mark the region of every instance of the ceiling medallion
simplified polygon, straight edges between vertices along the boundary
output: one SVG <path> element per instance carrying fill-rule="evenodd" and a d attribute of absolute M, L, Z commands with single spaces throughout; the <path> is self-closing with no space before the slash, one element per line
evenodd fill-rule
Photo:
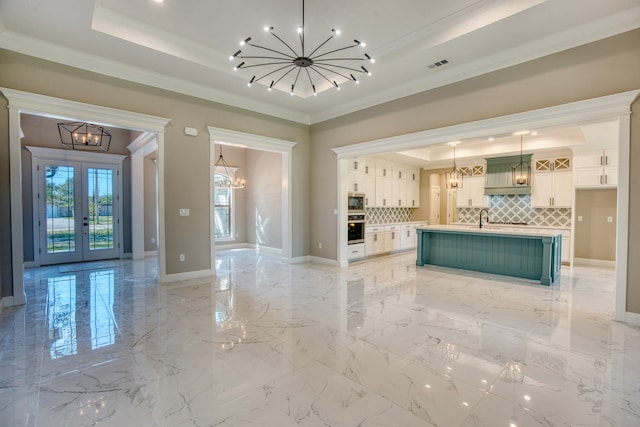
<path fill-rule="evenodd" d="M 362 74 L 372 75 L 364 65 L 357 66 L 360 61 L 369 61 L 373 64 L 374 60 L 368 53 L 343 55 L 353 48 L 364 48 L 366 44 L 354 39 L 352 44 L 334 48 L 330 47 L 332 39 L 340 34 L 340 30 L 332 29 L 329 37 L 311 49 L 305 45 L 305 2 L 302 0 L 302 24 L 298 29 L 300 46 L 296 49 L 286 42 L 274 32 L 274 27 L 267 26 L 263 29 L 277 39 L 277 48 L 252 43 L 252 38 L 248 37 L 239 43 L 242 49 L 235 52 L 229 59 L 241 61 L 234 67 L 235 71 L 255 68 L 256 72 L 250 80 L 248 86 L 262 81 L 266 85 L 271 80 L 267 90 L 286 85 L 286 90 L 290 89 L 291 95 L 297 94 L 302 96 L 299 89 L 296 93 L 296 87 L 303 82 L 308 83 L 313 91 L 313 96 L 317 95 L 316 84 L 334 87 L 339 90 L 341 83 L 348 81 L 359 83 L 355 75 Z"/>

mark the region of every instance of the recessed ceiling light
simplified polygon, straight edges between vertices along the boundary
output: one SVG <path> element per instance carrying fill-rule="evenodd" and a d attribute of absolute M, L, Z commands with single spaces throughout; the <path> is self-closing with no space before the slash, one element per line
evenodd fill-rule
<path fill-rule="evenodd" d="M 164 0 L 154 0 L 152 1 L 159 4 L 164 3 Z"/>
<path fill-rule="evenodd" d="M 533 136 L 539 135 L 538 134 L 538 132 L 536 131 L 534 131 L 530 134 Z"/>
<path fill-rule="evenodd" d="M 488 140 L 489 141 L 491 142 L 495 140 L 495 138 L 493 137 L 489 137 Z"/>

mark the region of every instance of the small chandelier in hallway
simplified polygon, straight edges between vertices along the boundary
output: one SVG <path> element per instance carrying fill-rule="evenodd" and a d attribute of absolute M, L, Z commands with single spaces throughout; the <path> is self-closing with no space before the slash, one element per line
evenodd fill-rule
<path fill-rule="evenodd" d="M 214 172 L 223 176 L 224 178 L 220 180 L 214 180 L 214 188 L 229 189 L 238 189 L 245 188 L 245 180 L 237 177 L 235 172 L 238 168 L 231 167 L 226 161 L 223 156 L 222 149 L 222 145 L 220 145 L 220 152 L 219 157 L 214 166 Z"/>
<path fill-rule="evenodd" d="M 60 138 L 62 144 L 73 149 L 90 150 L 98 150 L 106 152 L 110 149 L 111 135 L 104 127 L 97 125 L 84 122 L 63 122 L 57 124 Z"/>

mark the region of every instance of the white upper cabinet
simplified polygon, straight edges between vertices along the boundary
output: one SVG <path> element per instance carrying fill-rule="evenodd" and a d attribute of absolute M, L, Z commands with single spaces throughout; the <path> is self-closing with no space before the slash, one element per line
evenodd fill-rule
<path fill-rule="evenodd" d="M 608 187 L 613 187 L 617 186 L 618 174 L 618 149 L 614 147 L 595 150 L 581 151 L 577 151 L 574 158 L 575 166 L 575 183 L 577 188 Z"/>
<path fill-rule="evenodd" d="M 456 189 L 456 203 L 458 208 L 467 207 L 488 207 L 488 198 L 485 194 L 485 172 L 486 168 L 484 164 L 475 164 L 477 165 L 462 166 L 459 168 L 460 172 L 463 176 L 463 187 Z"/>
<path fill-rule="evenodd" d="M 532 163 L 532 188 L 531 203 L 532 207 L 571 207 L 573 196 L 573 181 L 571 169 L 572 165 L 572 160 L 570 156 L 563 156 L 554 158 L 538 158 L 534 157 Z"/>
<path fill-rule="evenodd" d="M 403 207 L 416 208 L 420 206 L 420 168 L 395 163 L 382 160 L 365 158 L 348 159 L 348 192 L 363 192 L 365 196 L 365 207 Z"/>

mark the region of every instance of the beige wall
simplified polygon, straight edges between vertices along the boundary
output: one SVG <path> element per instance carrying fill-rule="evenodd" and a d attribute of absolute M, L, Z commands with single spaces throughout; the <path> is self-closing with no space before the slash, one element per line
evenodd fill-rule
<path fill-rule="evenodd" d="M 640 88 L 640 31 L 636 30 L 614 37 L 457 83 L 432 90 L 311 126 L 312 152 L 312 192 L 321 196 L 312 198 L 312 242 L 337 235 L 335 218 L 330 210 L 335 206 L 336 192 L 336 163 L 332 148 L 415 132 L 528 111 L 622 92 Z M 629 264 L 629 308 L 640 314 L 640 265 Z M 634 116 L 631 133 L 632 158 L 640 165 L 640 121 Z M 637 222 L 632 225 L 630 257 L 640 258 L 640 226 Z M 336 258 L 336 241 L 319 250 L 315 244 L 311 245 L 312 254 L 332 259 Z M 631 217 L 640 217 L 640 193 L 631 191 Z M 632 169 L 632 188 L 639 188 L 640 168 Z"/>
<path fill-rule="evenodd" d="M 67 67 L 0 49 L 0 86 L 50 96 L 147 114 L 172 119 L 165 131 L 164 161 L 166 273 L 170 274 L 208 269 L 210 260 L 209 243 L 209 137 L 206 127 L 212 126 L 297 142 L 292 154 L 293 170 L 291 189 L 293 197 L 293 232 L 292 253 L 295 258 L 309 253 L 309 152 L 309 135 L 307 126 L 203 100 Z M 12 295 L 10 260 L 10 221 L 8 135 L 8 119 L 7 102 L 3 97 L 0 103 L 0 130 L 0 238 L 0 252 L 2 256 L 2 295 Z M 195 138 L 185 136 L 183 130 L 186 126 L 198 128 L 200 134 Z M 179 217 L 179 208 L 190 208 L 191 217 Z M 178 262 L 180 253 L 186 254 L 186 262 Z"/>
<path fill-rule="evenodd" d="M 144 209 L 144 251 L 157 251 L 157 200 L 156 195 L 157 191 L 156 180 L 156 174 L 155 153 L 144 158 L 143 163 L 143 177 L 144 181 L 143 185 Z"/>
<path fill-rule="evenodd" d="M 391 102 L 308 127 L 227 106 L 82 71 L 18 54 L 0 50 L 0 86 L 170 118 L 171 122 L 166 131 L 165 218 L 166 224 L 167 274 L 194 271 L 208 267 L 208 222 L 208 144 L 207 125 L 253 133 L 298 142 L 293 152 L 292 196 L 293 200 L 293 256 L 312 255 L 329 259 L 337 259 L 337 220 L 333 212 L 337 205 L 337 163 L 332 148 L 383 138 L 563 104 L 640 88 L 640 31 L 636 30 L 618 36 Z M 2 295 L 11 295 L 8 148 L 8 116 L 5 99 L 0 106 L 5 112 L 0 117 L 0 240 Z M 632 262 L 640 257 L 640 223 L 632 221 L 630 225 L 628 310 L 640 313 L 640 264 Z M 636 113 L 632 118 L 630 162 L 640 164 L 640 121 Z M 640 193 L 631 191 L 630 218 L 640 218 Z M 640 188 L 640 168 L 631 168 L 631 189 Z M 186 138 L 182 131 L 185 126 L 195 127 L 201 131 L 197 138 Z M 191 208 L 192 216 L 187 220 L 178 216 L 179 207 Z M 177 261 L 179 253 L 187 253 L 187 261 L 181 264 Z M 323 241 L 322 249 L 318 248 L 318 241 Z"/>
<path fill-rule="evenodd" d="M 576 190 L 575 207 L 575 220 L 574 257 L 579 258 L 611 261 L 615 261 L 616 243 L 616 228 L 617 224 L 616 215 L 617 193 L 616 189 Z M 606 222 L 610 215 L 612 222 Z"/>
<path fill-rule="evenodd" d="M 271 248 L 282 249 L 282 154 L 253 150 L 247 150 L 247 179 L 248 185 L 246 189 L 247 205 L 246 219 L 247 239 L 248 243 Z"/>

